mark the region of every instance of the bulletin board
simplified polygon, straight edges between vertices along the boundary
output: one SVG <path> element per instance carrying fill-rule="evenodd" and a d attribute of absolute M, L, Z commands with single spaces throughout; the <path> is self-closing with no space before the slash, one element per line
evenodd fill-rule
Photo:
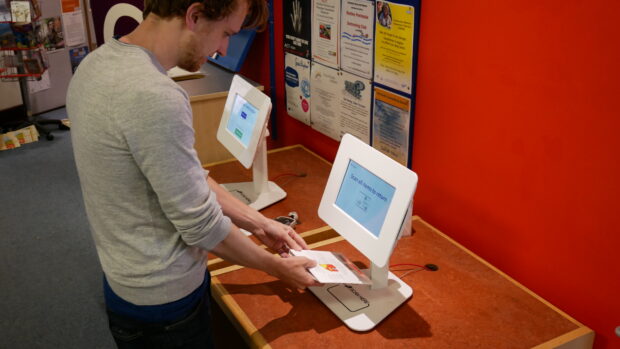
<path fill-rule="evenodd" d="M 288 115 L 339 141 L 345 133 L 350 133 L 406 166 L 411 166 L 411 157 L 419 34 L 420 0 L 371 1 L 367 0 L 293 0 L 284 2 L 283 7 L 286 103 Z"/>

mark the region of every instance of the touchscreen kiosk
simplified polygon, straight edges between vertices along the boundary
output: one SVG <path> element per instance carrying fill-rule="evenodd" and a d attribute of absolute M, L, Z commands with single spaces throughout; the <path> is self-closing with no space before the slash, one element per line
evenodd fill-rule
<path fill-rule="evenodd" d="M 224 110 L 217 133 L 217 139 L 244 167 L 253 169 L 253 182 L 221 184 L 222 186 L 242 201 L 254 208 L 259 210 L 283 199 L 287 194 L 273 182 L 268 181 L 266 138 L 268 136 L 267 123 L 271 108 L 271 102 L 269 97 L 236 74 L 233 79 L 225 105 Z"/>
<path fill-rule="evenodd" d="M 369 259 L 370 268 L 362 271 L 371 279 L 371 285 L 335 284 L 327 284 L 321 287 L 310 287 L 311 291 L 320 299 L 351 329 L 359 331 L 370 330 L 413 295 L 412 288 L 389 271 L 389 259 L 400 235 L 409 235 L 412 203 L 418 179 L 415 173 L 350 134 L 346 134 L 342 139 L 318 211 L 320 217 L 357 249 Z"/>

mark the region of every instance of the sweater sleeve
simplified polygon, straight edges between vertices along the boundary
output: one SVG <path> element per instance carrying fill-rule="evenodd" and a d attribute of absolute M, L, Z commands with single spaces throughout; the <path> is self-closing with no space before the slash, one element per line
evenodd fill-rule
<path fill-rule="evenodd" d="M 132 98 L 143 102 L 139 106 L 127 108 L 123 113 L 130 113 L 131 118 L 125 117 L 126 124 L 120 125 L 135 161 L 155 193 L 162 210 L 187 244 L 210 250 L 222 241 L 231 230 L 231 220 L 223 214 L 214 192 L 209 188 L 205 175 L 194 148 L 194 132 L 192 124 L 192 113 L 187 94 L 177 86 L 164 84 L 165 89 L 160 86 L 147 87 L 136 92 L 138 95 Z"/>

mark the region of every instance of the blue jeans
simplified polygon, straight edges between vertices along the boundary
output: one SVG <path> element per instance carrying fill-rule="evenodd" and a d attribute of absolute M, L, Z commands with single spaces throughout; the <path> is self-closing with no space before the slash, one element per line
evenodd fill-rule
<path fill-rule="evenodd" d="M 187 317 L 178 321 L 171 323 L 147 323 L 127 317 L 116 314 L 108 310 L 109 328 L 119 349 L 131 349 L 146 348 L 150 349 L 187 348 L 214 349 L 210 323 L 211 314 L 209 301 L 209 292 L 205 292 L 201 302 L 197 306 Z"/>

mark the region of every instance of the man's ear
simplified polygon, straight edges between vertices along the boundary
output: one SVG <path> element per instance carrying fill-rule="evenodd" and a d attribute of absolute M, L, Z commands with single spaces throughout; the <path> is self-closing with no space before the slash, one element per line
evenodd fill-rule
<path fill-rule="evenodd" d="M 186 12 L 185 19 L 185 23 L 188 29 L 193 31 L 200 16 L 202 16 L 203 5 L 202 4 L 198 2 L 193 2 L 188 8 Z"/>

